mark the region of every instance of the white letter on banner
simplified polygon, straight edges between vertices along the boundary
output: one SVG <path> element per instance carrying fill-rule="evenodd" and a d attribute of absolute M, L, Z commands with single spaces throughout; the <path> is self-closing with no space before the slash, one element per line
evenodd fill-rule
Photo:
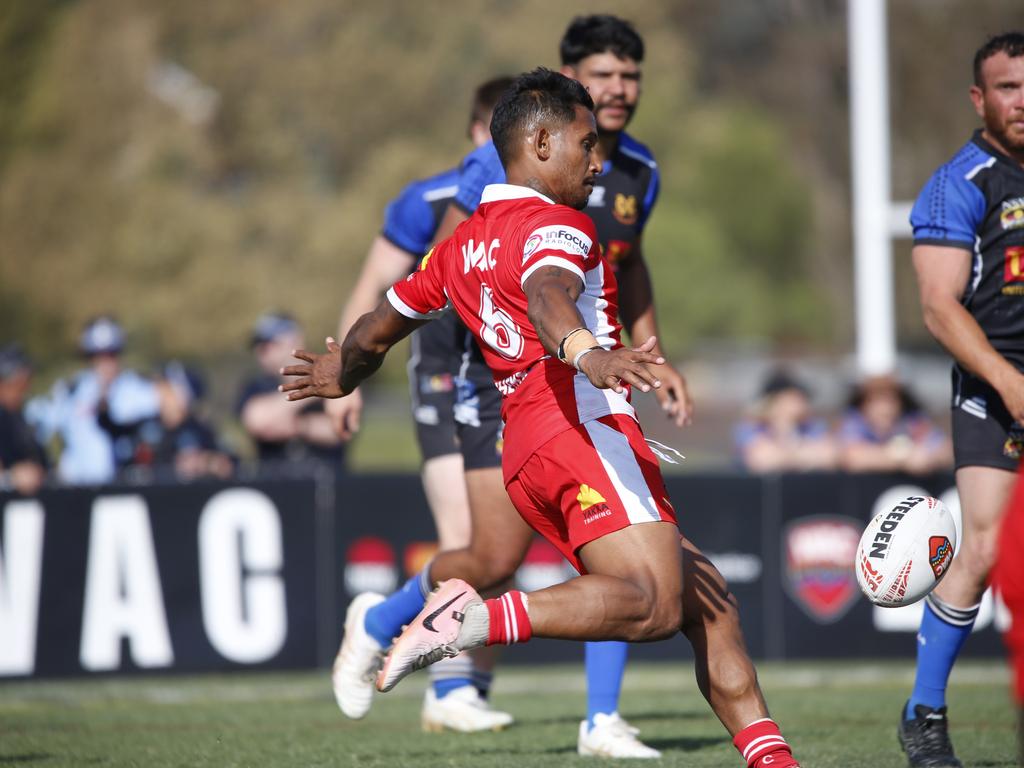
<path fill-rule="evenodd" d="M 287 617 L 284 584 L 280 574 L 283 563 L 281 524 L 277 509 L 267 496 L 253 489 L 229 489 L 216 494 L 204 508 L 199 525 L 200 580 L 204 626 L 214 648 L 227 659 L 239 663 L 257 663 L 272 658 L 283 647 L 287 634 Z"/>
<path fill-rule="evenodd" d="M 0 552 L 0 675 L 28 675 L 34 671 L 43 546 L 44 512 L 40 502 L 33 500 L 9 501 L 5 508 L 2 548 Z"/>
<path fill-rule="evenodd" d="M 141 668 L 169 667 L 174 660 L 164 607 L 146 501 L 140 495 L 97 497 L 93 504 L 88 553 L 80 660 L 85 670 L 108 671 L 120 668 L 121 638 L 128 638 L 132 661 Z"/>

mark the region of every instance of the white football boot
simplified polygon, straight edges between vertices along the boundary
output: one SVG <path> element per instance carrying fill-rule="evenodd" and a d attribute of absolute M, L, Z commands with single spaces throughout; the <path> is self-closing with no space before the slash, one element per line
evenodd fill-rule
<path fill-rule="evenodd" d="M 639 730 L 631 726 L 615 712 L 610 714 L 599 713 L 595 715 L 593 728 L 588 728 L 587 720 L 582 721 L 580 725 L 577 750 L 579 755 L 612 758 L 627 758 L 656 759 L 662 756 L 659 751 L 644 744 L 637 739 Z"/>
<path fill-rule="evenodd" d="M 511 714 L 491 708 L 489 704 L 472 685 L 465 685 L 453 690 L 438 700 L 432 686 L 427 689 L 421 713 L 421 724 L 424 731 L 431 732 L 440 732 L 446 730 L 461 732 L 499 731 L 511 724 L 514 718 Z"/>
<path fill-rule="evenodd" d="M 354 719 L 364 718 L 370 708 L 374 691 L 374 680 L 382 662 L 385 649 L 365 630 L 365 616 L 369 609 L 385 600 L 385 596 L 367 591 L 358 595 L 351 602 L 346 613 L 344 635 L 332 668 L 332 687 L 338 706 L 347 717 Z"/>

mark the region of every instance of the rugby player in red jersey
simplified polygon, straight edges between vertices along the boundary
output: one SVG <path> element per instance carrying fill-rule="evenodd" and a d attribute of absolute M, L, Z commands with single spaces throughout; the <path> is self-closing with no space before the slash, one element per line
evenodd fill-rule
<path fill-rule="evenodd" d="M 498 103 L 490 127 L 509 183 L 489 186 L 476 213 L 423 259 L 420 270 L 394 286 L 378 307 L 358 320 L 340 346 L 330 338 L 327 354 L 295 353 L 304 363 L 283 369 L 293 379 L 282 387 L 290 399 L 345 396 L 378 368 L 392 345 L 450 305 L 476 336 L 504 398 L 505 444 L 502 469 L 509 495 L 523 519 L 557 547 L 582 575 L 578 579 L 526 594 L 514 590 L 485 602 L 464 580 L 445 581 L 395 643 L 377 679 L 377 688 L 388 691 L 407 673 L 471 647 L 527 641 L 533 636 L 581 640 L 661 641 L 683 631 L 695 650 L 697 684 L 751 768 L 785 768 L 799 765 L 768 712 L 743 640 L 735 601 L 714 565 L 679 532 L 655 456 L 646 445 L 628 397 L 632 386 L 647 392 L 661 385 L 650 366 L 662 365 L 653 337 L 632 350 L 620 344 L 615 277 L 598 249 L 594 224 L 582 211 L 601 167 L 595 153 L 597 138 L 592 99 L 577 81 L 541 68 L 520 77 Z"/>

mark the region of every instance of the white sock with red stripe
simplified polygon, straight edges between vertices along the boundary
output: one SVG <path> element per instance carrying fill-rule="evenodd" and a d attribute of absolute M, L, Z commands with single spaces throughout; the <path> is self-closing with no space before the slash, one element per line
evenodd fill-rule
<path fill-rule="evenodd" d="M 779 727 L 771 718 L 763 718 L 748 725 L 734 737 L 733 742 L 747 764 L 748 768 L 799 768 L 799 764 L 793 757 L 790 747 L 782 736 Z"/>
<path fill-rule="evenodd" d="M 528 614 L 528 599 L 525 593 L 513 589 L 497 598 L 485 600 L 484 604 L 487 609 L 489 618 L 488 637 L 485 645 L 521 643 L 528 641 L 532 635 L 532 628 Z"/>

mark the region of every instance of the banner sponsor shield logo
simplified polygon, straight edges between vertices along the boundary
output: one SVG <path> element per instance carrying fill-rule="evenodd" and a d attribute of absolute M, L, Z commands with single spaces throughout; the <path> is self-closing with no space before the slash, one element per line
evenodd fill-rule
<path fill-rule="evenodd" d="M 821 624 L 833 623 L 841 618 L 855 602 L 858 594 L 854 565 L 862 524 L 851 518 L 835 516 L 816 516 L 797 520 L 786 527 L 783 540 L 784 585 L 788 594 L 810 618 Z"/>

